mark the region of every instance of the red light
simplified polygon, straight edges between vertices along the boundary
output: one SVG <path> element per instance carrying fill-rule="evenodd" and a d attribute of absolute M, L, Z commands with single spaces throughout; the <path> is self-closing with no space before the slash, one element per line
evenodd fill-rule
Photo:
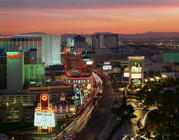
<path fill-rule="evenodd" d="M 54 40 L 59 40 L 59 38 L 57 37 L 55 37 Z"/>
<path fill-rule="evenodd" d="M 48 98 L 47 95 L 42 95 L 41 98 L 43 101 L 47 101 Z"/>
<path fill-rule="evenodd" d="M 42 101 L 40 101 L 42 109 L 46 109 L 48 106 L 49 98 L 48 94 L 41 94 L 40 96 L 40 100 Z"/>
<path fill-rule="evenodd" d="M 7 57 L 11 59 L 23 58 L 22 57 L 22 55 L 21 54 L 18 54 L 14 55 L 8 55 Z"/>

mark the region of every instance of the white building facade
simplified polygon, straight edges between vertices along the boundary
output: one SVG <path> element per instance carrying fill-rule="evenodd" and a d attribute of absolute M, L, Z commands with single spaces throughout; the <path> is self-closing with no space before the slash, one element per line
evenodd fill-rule
<path fill-rule="evenodd" d="M 59 35 L 41 34 L 18 34 L 20 35 L 4 36 L 0 36 L 0 49 L 4 49 L 4 51 L 21 51 L 26 52 L 30 50 L 31 49 L 36 49 L 37 53 L 37 63 L 39 64 L 43 63 L 47 66 L 51 65 L 62 64 L 61 61 L 61 36 Z"/>

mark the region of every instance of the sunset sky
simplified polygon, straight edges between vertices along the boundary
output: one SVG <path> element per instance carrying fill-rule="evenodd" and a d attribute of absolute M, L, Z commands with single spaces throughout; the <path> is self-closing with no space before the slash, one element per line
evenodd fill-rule
<path fill-rule="evenodd" d="M 0 34 L 13 34 L 31 32 L 39 32 L 56 33 L 60 34 L 65 33 L 84 33 L 103 32 L 126 33 L 139 33 L 151 31 L 156 32 L 179 32 L 179 0 L 0 0 Z"/>

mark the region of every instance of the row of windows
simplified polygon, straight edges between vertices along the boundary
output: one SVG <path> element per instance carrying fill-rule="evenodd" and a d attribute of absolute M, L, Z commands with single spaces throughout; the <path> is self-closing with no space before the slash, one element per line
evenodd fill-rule
<path fill-rule="evenodd" d="M 18 96 L 10 95 L 11 96 L 6 95 L 2 95 L 1 97 L 0 95 L 0 103 L 3 102 L 12 102 L 16 101 L 17 102 L 22 102 L 20 101 L 25 102 L 32 102 L 37 100 L 36 95 L 29 95 L 31 96 L 26 95 L 22 96 Z M 51 98 L 55 98 L 59 97 L 59 95 L 53 94 L 52 93 Z"/>
<path fill-rule="evenodd" d="M 22 97 L 20 96 L 9 96 L 9 101 L 10 100 L 15 99 L 20 99 Z M 22 96 L 23 99 L 29 99 L 27 98 L 35 99 L 37 97 L 35 96 L 29 96 L 31 97 L 27 96 Z M 8 96 L 2 96 L 2 98 L 1 96 L 2 100 L 6 100 L 8 97 Z"/>

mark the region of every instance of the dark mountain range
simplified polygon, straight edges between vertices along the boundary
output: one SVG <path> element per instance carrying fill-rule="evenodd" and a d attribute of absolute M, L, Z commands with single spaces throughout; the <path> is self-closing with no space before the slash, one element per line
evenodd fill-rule
<path fill-rule="evenodd" d="M 174 39 L 178 38 L 179 40 L 179 32 L 147 32 L 145 33 L 129 34 L 119 34 L 119 38 L 122 39 Z"/>
<path fill-rule="evenodd" d="M 119 33 L 119 39 L 179 39 L 179 32 L 147 32 L 145 33 L 128 34 L 123 34 Z M 66 34 L 62 34 L 62 38 L 74 37 L 75 36 L 80 34 L 71 34 L 65 33 Z M 21 33 L 24 34 L 47 34 L 49 33 L 39 32 L 34 32 L 30 33 Z M 85 37 L 89 37 L 93 34 L 81 34 L 81 35 Z M 100 33 L 110 34 L 110 32 L 102 32 Z"/>

